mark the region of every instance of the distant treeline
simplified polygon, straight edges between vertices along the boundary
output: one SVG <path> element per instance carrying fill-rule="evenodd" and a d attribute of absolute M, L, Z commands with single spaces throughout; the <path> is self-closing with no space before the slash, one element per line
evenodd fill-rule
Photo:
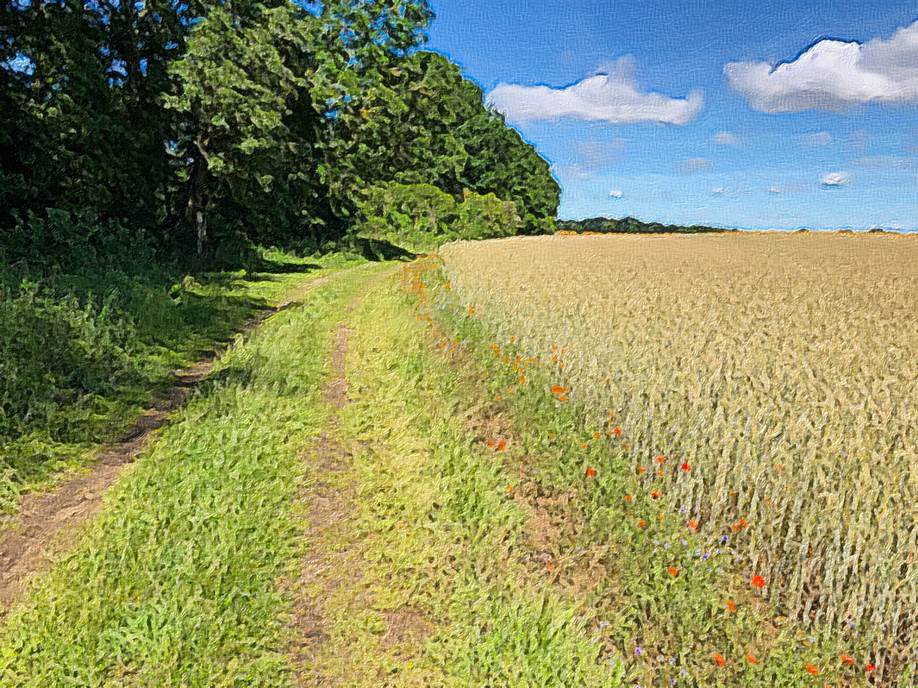
<path fill-rule="evenodd" d="M 580 220 L 558 220 L 557 225 L 558 230 L 563 231 L 582 233 L 586 232 L 605 233 L 625 233 L 632 234 L 655 233 L 709 233 L 714 232 L 737 231 L 700 225 L 667 225 L 655 222 L 646 222 L 630 217 L 619 219 L 599 217 Z"/>

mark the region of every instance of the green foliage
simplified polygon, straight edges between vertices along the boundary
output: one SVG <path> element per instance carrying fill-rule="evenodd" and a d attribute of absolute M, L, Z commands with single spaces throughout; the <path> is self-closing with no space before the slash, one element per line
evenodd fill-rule
<path fill-rule="evenodd" d="M 493 194 L 482 195 L 466 190 L 460 203 L 439 188 L 428 184 L 404 184 L 393 182 L 376 185 L 366 190 L 363 200 L 357 202 L 357 229 L 362 237 L 387 240 L 413 250 L 431 250 L 448 241 L 459 239 L 473 240 L 515 235 L 522 224 L 513 201 L 503 201 Z"/>
<path fill-rule="evenodd" d="M 473 240 L 495 238 L 516 235 L 521 226 L 522 221 L 517 212 L 516 204 L 512 201 L 502 201 L 492 193 L 482 195 L 469 191 L 465 191 L 464 200 L 458 207 L 458 217 L 455 228 L 458 239 Z"/>
<path fill-rule="evenodd" d="M 104 441 L 123 431 L 156 389 L 170 380 L 172 369 L 186 365 L 227 338 L 245 321 L 309 272 L 329 263 L 326 258 L 317 263 L 276 252 L 226 257 L 229 264 L 247 263 L 249 269 L 218 272 L 188 271 L 187 267 L 159 255 L 143 236 L 123 230 L 116 224 L 101 226 L 56 210 L 45 220 L 32 216 L 21 221 L 5 236 L 0 273 L 0 510 L 12 509 L 17 491 L 46 479 L 63 466 L 84 461 L 90 445 Z"/>
<path fill-rule="evenodd" d="M 618 219 L 598 217 L 581 220 L 557 220 L 557 230 L 564 231 L 606 233 L 648 234 L 661 233 L 716 233 L 727 232 L 735 230 L 696 225 L 687 226 L 677 225 L 666 225 L 654 222 L 649 223 L 629 217 Z"/>

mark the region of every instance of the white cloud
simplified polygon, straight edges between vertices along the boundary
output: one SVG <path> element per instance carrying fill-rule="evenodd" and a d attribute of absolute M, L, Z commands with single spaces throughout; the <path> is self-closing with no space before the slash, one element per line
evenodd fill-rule
<path fill-rule="evenodd" d="M 711 141 L 713 144 L 725 146 L 735 146 L 740 144 L 740 140 L 733 132 L 721 131 L 712 136 Z"/>
<path fill-rule="evenodd" d="M 711 194 L 714 195 L 721 196 L 719 195 L 724 195 L 726 193 L 726 189 L 723 187 L 713 187 L 711 190 Z"/>
<path fill-rule="evenodd" d="M 780 187 L 776 185 L 773 185 L 768 188 L 768 193 L 776 195 L 779 195 L 783 193 L 783 191 Z"/>
<path fill-rule="evenodd" d="M 705 171 L 711 168 L 712 164 L 710 160 L 702 157 L 696 157 L 683 160 L 679 164 L 679 171 L 684 174 L 691 174 Z"/>
<path fill-rule="evenodd" d="M 565 88 L 552 88 L 548 86 L 529 86 L 500 83 L 488 96 L 488 105 L 504 114 L 510 121 L 519 122 L 568 118 L 608 122 L 613 124 L 642 122 L 646 121 L 678 125 L 686 124 L 700 112 L 703 106 L 703 94 L 695 90 L 685 98 L 674 98 L 658 93 L 640 91 L 634 76 L 634 60 L 626 56 L 607 66 L 607 72 L 592 76 Z"/>
<path fill-rule="evenodd" d="M 808 146 L 827 146 L 832 144 L 834 140 L 832 134 L 826 131 L 819 131 L 802 135 L 800 138 L 801 144 Z"/>
<path fill-rule="evenodd" d="M 862 103 L 901 103 L 918 102 L 918 21 L 901 29 L 888 39 L 875 38 L 864 43 L 827 39 L 817 42 L 792 61 L 772 65 L 766 62 L 738 62 L 727 64 L 725 70 L 731 86 L 746 97 L 755 109 L 768 113 L 795 112 L 812 109 L 838 110 Z"/>
<path fill-rule="evenodd" d="M 849 183 L 850 179 L 850 175 L 845 172 L 832 172 L 824 175 L 821 180 L 821 184 L 825 187 L 829 187 L 834 188 L 843 186 Z"/>
<path fill-rule="evenodd" d="M 609 196 L 612 198 L 617 200 L 622 198 L 624 194 L 622 190 L 616 189 L 614 189 L 609 192 Z"/>

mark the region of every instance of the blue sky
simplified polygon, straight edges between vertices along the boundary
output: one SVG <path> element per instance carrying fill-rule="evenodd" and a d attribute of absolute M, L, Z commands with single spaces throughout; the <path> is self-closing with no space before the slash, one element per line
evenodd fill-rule
<path fill-rule="evenodd" d="M 634 216 L 649 220 L 756 228 L 918 227 L 918 7 L 913 1 L 879 0 L 851 3 L 822 0 L 739 1 L 607 0 L 432 0 L 437 17 L 431 27 L 428 47 L 451 57 L 483 88 L 490 101 L 551 163 L 562 188 L 561 217 Z"/>

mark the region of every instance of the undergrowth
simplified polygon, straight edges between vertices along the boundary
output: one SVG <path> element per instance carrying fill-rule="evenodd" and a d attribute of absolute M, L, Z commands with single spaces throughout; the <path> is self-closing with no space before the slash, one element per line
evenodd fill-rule
<path fill-rule="evenodd" d="M 0 237 L 0 507 L 0 511 L 14 511 L 19 493 L 52 480 L 63 469 L 83 463 L 96 445 L 119 437 L 156 392 L 170 383 L 173 370 L 187 366 L 230 339 L 246 320 L 281 298 L 288 290 L 324 268 L 357 261 L 339 254 L 318 259 L 298 257 L 281 251 L 250 248 L 213 259 L 222 269 L 191 267 L 156 250 L 141 236 L 130 235 L 119 227 L 100 226 L 63 213 L 52 213 L 49 219 L 22 221 L 15 231 Z"/>

